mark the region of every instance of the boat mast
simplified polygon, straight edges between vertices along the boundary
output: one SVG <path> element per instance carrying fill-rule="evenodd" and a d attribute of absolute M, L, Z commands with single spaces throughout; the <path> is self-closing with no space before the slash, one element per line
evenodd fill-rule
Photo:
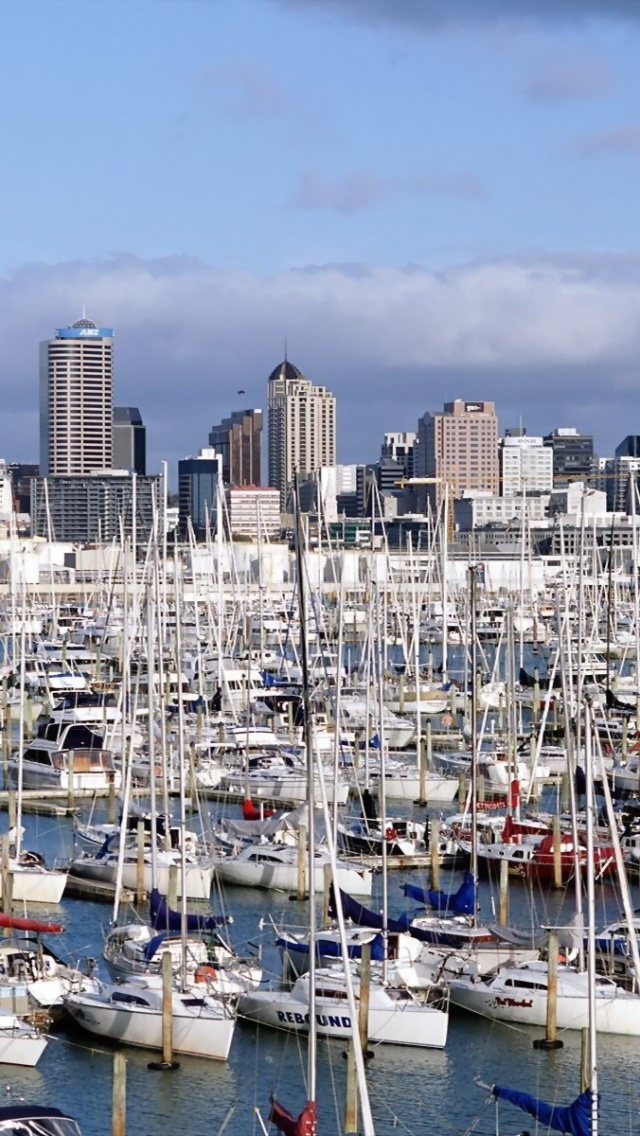
<path fill-rule="evenodd" d="M 148 749 L 150 800 L 151 824 L 151 882 L 152 890 L 157 888 L 157 814 L 155 768 L 155 690 L 154 686 L 155 672 L 155 611 L 153 593 L 153 585 L 151 581 L 147 587 L 147 672 L 149 679 L 147 697 Z M 164 822 L 168 824 L 168 816 Z"/>
<path fill-rule="evenodd" d="M 19 722 L 18 761 L 18 783 L 17 790 L 15 851 L 16 861 L 20 858 L 21 846 L 23 799 L 23 757 L 25 745 L 25 723 L 26 647 L 26 566 L 23 557 L 21 588 L 21 612 L 19 690 L 20 694 Z M 4 728 L 9 732 L 11 727 L 9 714 L 7 711 L 7 720 Z"/>
<path fill-rule="evenodd" d="M 598 1083 L 596 1017 L 596 953 L 595 930 L 594 836 L 594 781 L 592 739 L 592 721 L 590 700 L 585 700 L 585 733 L 586 827 L 587 869 L 587 960 L 589 1021 L 588 1042 L 589 1086 L 592 1093 L 591 1116 L 591 1136 L 598 1136 Z"/>
<path fill-rule="evenodd" d="M 302 519 L 299 504 L 299 484 L 297 473 L 294 480 L 297 588 L 300 617 L 300 655 L 302 675 L 302 688 L 307 774 L 308 834 L 309 953 L 309 1014 L 307 1092 L 308 1105 L 315 1107 L 316 1091 L 317 1034 L 315 977 L 316 967 L 315 884 L 315 790 L 313 728 L 309 672 L 307 611 L 304 565 Z"/>
<path fill-rule="evenodd" d="M 471 871 L 473 879 L 474 897 L 473 924 L 477 927 L 477 905 L 478 859 L 477 836 L 478 831 L 477 816 L 477 772 L 478 756 L 477 703 L 477 601 L 476 597 L 477 579 L 477 564 L 469 567 L 470 628 L 471 638 L 471 803 Z"/>
<path fill-rule="evenodd" d="M 187 990 L 187 941 L 186 830 L 185 773 L 184 768 L 185 750 L 184 708 L 182 682 L 182 639 L 181 628 L 182 612 L 181 595 L 182 581 L 179 569 L 180 563 L 176 555 L 174 562 L 175 605 L 178 709 L 178 759 L 179 781 L 179 815 L 181 898 L 180 912 L 181 916 L 181 990 Z"/>

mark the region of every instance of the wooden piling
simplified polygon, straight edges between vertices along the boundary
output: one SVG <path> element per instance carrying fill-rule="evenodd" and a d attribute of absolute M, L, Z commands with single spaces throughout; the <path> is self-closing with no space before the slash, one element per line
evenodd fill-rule
<path fill-rule="evenodd" d="M 361 952 L 360 973 L 360 983 L 359 1028 L 360 1039 L 363 1055 L 367 1055 L 369 1036 L 369 1011 L 371 976 L 371 942 L 362 944 Z"/>
<path fill-rule="evenodd" d="M 139 820 L 137 825 L 136 872 L 136 902 L 139 907 L 144 903 L 145 897 L 144 879 L 145 871 L 145 829 L 143 820 Z"/>
<path fill-rule="evenodd" d="M 298 847 L 297 870 L 297 896 L 298 900 L 306 899 L 306 864 L 307 836 L 306 827 L 301 825 L 298 831 Z"/>
<path fill-rule="evenodd" d="M 508 870 L 509 866 L 508 861 L 505 857 L 500 862 L 499 904 L 499 924 L 503 926 L 508 926 Z"/>
<path fill-rule="evenodd" d="M 557 1038 L 557 995 L 558 991 L 557 978 L 558 956 L 558 936 L 556 931 L 551 931 L 549 937 L 547 969 L 547 996 L 546 1019 L 546 1033 L 545 1038 L 534 1041 L 534 1048 L 552 1050 L 563 1047 L 563 1042 Z"/>
<path fill-rule="evenodd" d="M 433 889 L 440 890 L 440 852 L 439 848 L 440 836 L 440 826 L 438 817 L 431 819 L 429 835 L 429 848 L 431 871 L 431 885 Z"/>
<path fill-rule="evenodd" d="M 163 985 L 162 1002 L 162 1060 L 164 1064 L 171 1065 L 173 1061 L 172 1034 L 172 1008 L 173 986 L 172 957 L 169 950 L 165 950 L 162 956 L 162 981 Z"/>
<path fill-rule="evenodd" d="M 115 1050 L 113 1058 L 112 1110 L 112 1136 L 126 1136 L 126 1060 L 124 1054 Z"/>
<path fill-rule="evenodd" d="M 178 907 L 178 864 L 172 864 L 169 868 L 168 904 L 171 911 L 176 911 Z"/>
<path fill-rule="evenodd" d="M 74 762 L 75 755 L 74 751 L 70 749 L 68 759 L 68 786 L 67 784 L 68 791 L 67 806 L 69 811 L 73 813 L 75 806 L 75 798 L 74 794 L 75 786 L 75 760 Z"/>
<path fill-rule="evenodd" d="M 563 882 L 562 877 L 561 842 L 560 825 L 560 817 L 556 814 L 553 818 L 552 834 L 553 848 L 553 887 L 560 890 Z"/>

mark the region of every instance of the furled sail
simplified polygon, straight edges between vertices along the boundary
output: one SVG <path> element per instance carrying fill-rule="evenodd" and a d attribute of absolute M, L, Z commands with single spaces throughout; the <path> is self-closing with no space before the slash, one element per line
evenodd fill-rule
<path fill-rule="evenodd" d="M 426 890 L 412 884 L 403 884 L 402 889 L 406 897 L 427 904 L 434 909 L 455 915 L 473 915 L 475 908 L 475 886 L 472 872 L 467 872 L 462 883 L 455 893 L 450 894 L 437 890 Z"/>
<path fill-rule="evenodd" d="M 316 1106 L 315 1102 L 308 1102 L 304 1109 L 297 1119 L 274 1099 L 270 1109 L 269 1119 L 284 1136 L 316 1136 L 317 1127 Z"/>
<path fill-rule="evenodd" d="M 592 1116 L 597 1104 L 594 1100 L 591 1089 L 586 1089 L 570 1106 L 556 1106 L 519 1091 L 494 1085 L 491 1091 L 496 1098 L 508 1101 L 533 1117 L 543 1125 L 567 1136 L 592 1136 Z"/>
<path fill-rule="evenodd" d="M 383 919 L 382 914 L 373 911 L 365 907 L 341 889 L 340 893 L 343 913 L 345 918 L 360 926 L 374 928 L 379 930 L 383 929 Z M 404 913 L 399 919 L 387 919 L 387 930 L 392 933 L 402 933 L 408 931 L 412 916 Z M 329 899 L 329 912 L 332 918 L 336 918 L 335 893 L 331 884 Z"/>
<path fill-rule="evenodd" d="M 150 896 L 150 920 L 154 928 L 159 931 L 180 933 L 181 929 L 181 913 L 171 909 L 157 889 L 152 889 Z M 193 933 L 200 933 L 213 930 L 230 922 L 228 918 L 222 916 L 187 914 L 187 931 Z"/>

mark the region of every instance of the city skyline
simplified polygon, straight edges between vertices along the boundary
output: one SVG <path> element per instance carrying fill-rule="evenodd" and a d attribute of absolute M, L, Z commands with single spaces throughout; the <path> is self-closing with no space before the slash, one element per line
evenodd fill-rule
<path fill-rule="evenodd" d="M 524 419 L 536 434 L 563 423 L 596 433 L 597 452 L 613 452 L 640 382 L 640 236 L 635 202 L 640 152 L 637 58 L 640 22 L 635 1 L 574 0 L 555 3 L 453 0 L 252 0 L 107 2 L 5 0 L 15 46 L 2 75 L 7 95 L 1 123 L 11 160 L 3 186 L 6 224 L 0 256 L 0 377 L 5 397 L 0 449 L 9 460 L 34 460 L 37 452 L 34 345 L 81 307 L 118 329 L 115 401 L 143 407 L 150 440 L 149 469 L 178 459 L 207 441 L 193 429 L 203 411 L 213 423 L 235 410 L 234 393 L 243 388 L 248 405 L 262 406 L 263 383 L 286 341 L 301 369 L 335 392 L 340 408 L 339 460 L 370 461 L 384 432 L 411 430 L 424 410 L 457 398 L 494 400 L 504 425 Z M 100 50 L 68 54 L 68 27 L 81 27 Z"/>

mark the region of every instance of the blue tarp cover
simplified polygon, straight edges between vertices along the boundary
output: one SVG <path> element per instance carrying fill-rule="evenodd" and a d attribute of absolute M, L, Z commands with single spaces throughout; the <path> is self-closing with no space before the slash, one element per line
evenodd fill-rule
<path fill-rule="evenodd" d="M 473 915 L 475 907 L 475 890 L 473 873 L 467 872 L 461 885 L 455 893 L 450 894 L 437 890 L 426 890 L 412 884 L 403 884 L 402 889 L 406 897 L 424 903 L 437 910 L 447 912 L 456 915 Z"/>
<path fill-rule="evenodd" d="M 494 1097 L 507 1100 L 533 1117 L 543 1125 L 568 1136 L 592 1136 L 592 1115 L 593 1095 L 590 1089 L 585 1090 L 570 1106 L 555 1106 L 525 1093 L 495 1085 L 492 1090 Z"/>

